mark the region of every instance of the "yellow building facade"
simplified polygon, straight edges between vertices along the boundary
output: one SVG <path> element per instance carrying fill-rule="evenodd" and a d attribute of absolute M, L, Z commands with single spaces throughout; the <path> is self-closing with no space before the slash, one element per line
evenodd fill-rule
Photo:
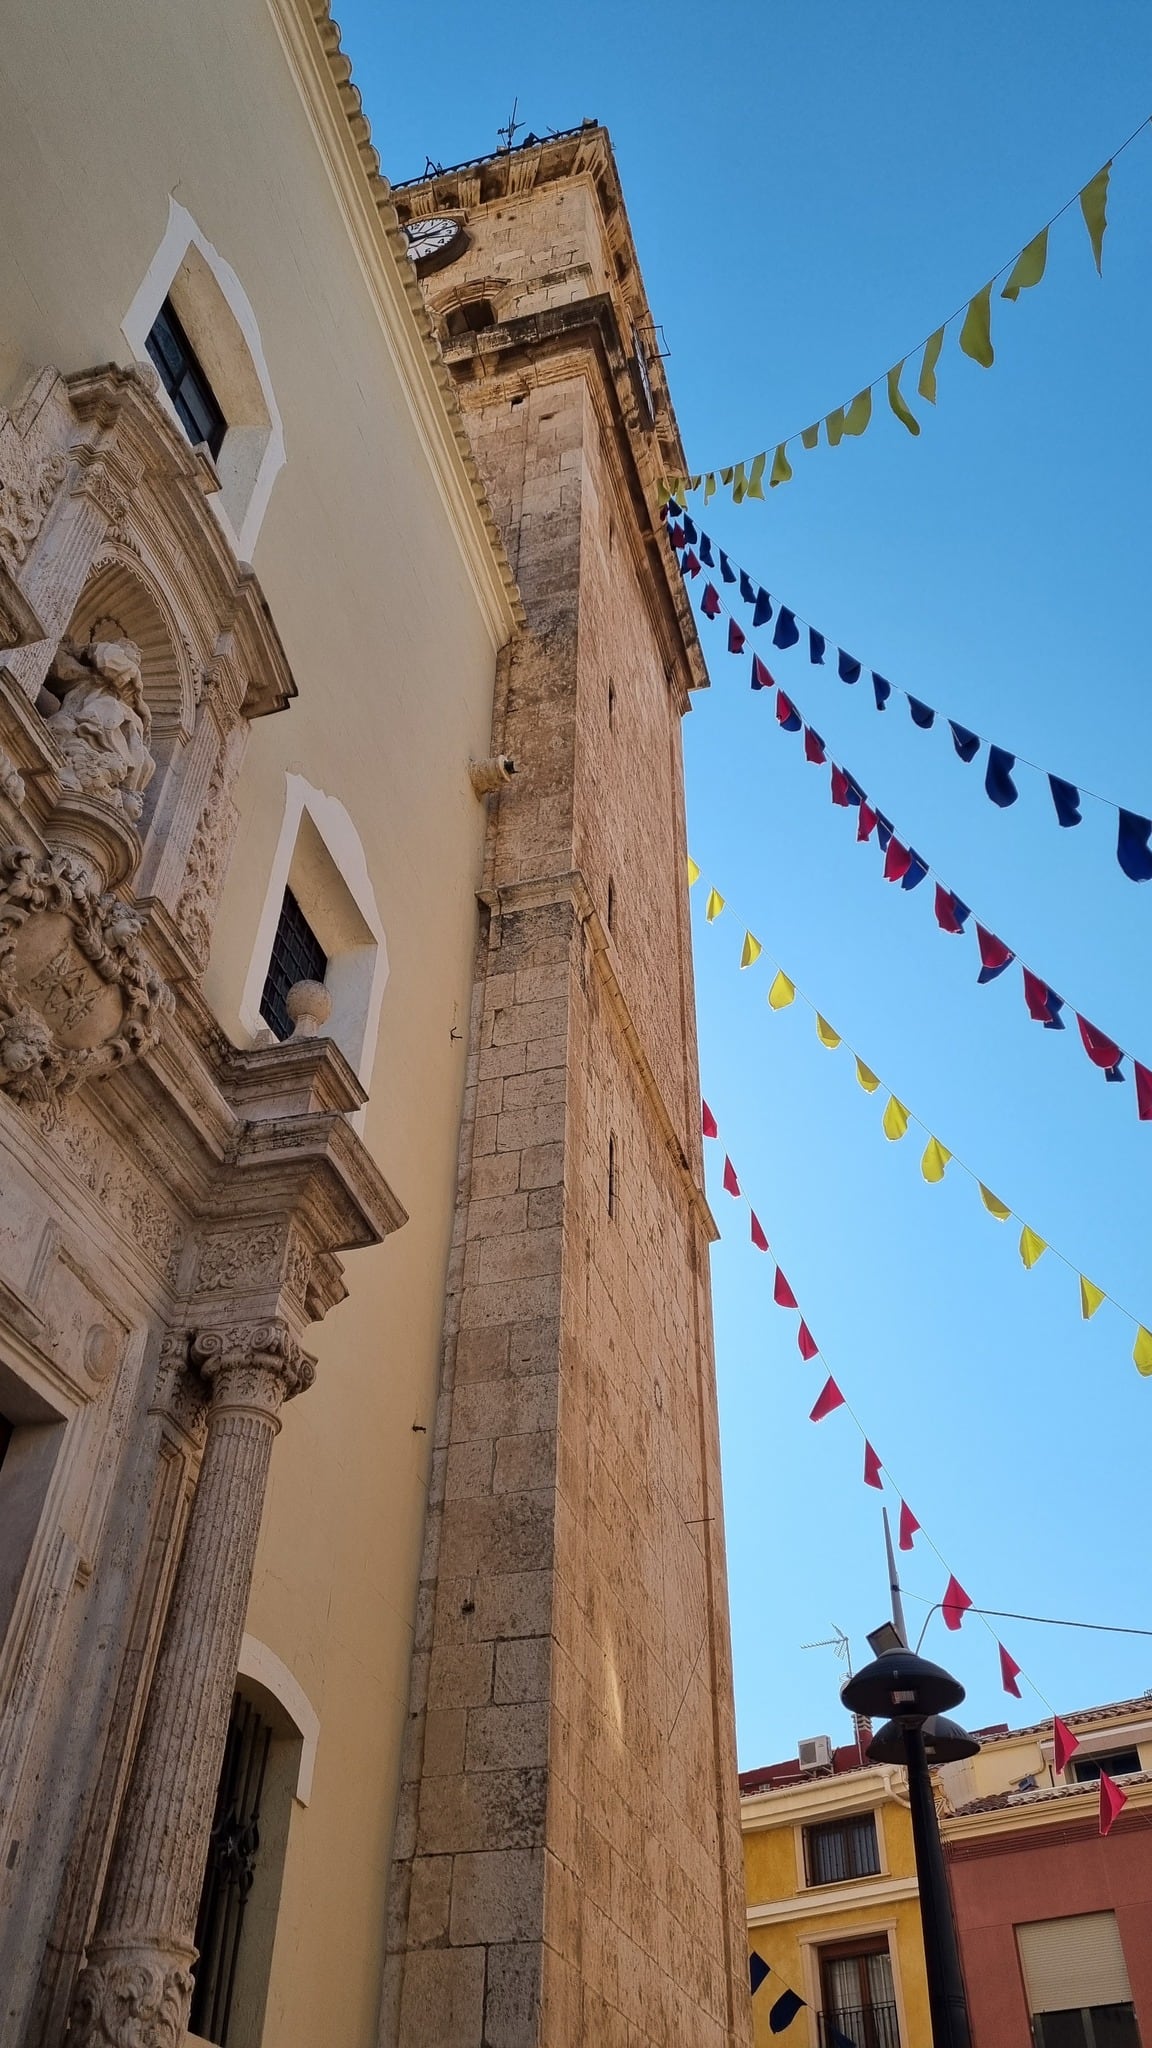
<path fill-rule="evenodd" d="M 743 1774 L 741 1804 L 746 1880 L 749 1959 L 757 1957 L 770 1968 L 753 1999 L 755 2041 L 762 2048 L 775 2038 L 768 2023 L 772 2004 L 788 1988 L 806 2002 L 784 2037 L 800 2048 L 834 2048 L 834 2027 L 861 2048 L 922 2048 L 929 2038 L 927 1996 L 910 1817 L 902 1772 L 892 1767 L 867 1765 L 833 1771 L 830 1763 L 816 1774 L 800 1774 L 799 1765 Z"/>

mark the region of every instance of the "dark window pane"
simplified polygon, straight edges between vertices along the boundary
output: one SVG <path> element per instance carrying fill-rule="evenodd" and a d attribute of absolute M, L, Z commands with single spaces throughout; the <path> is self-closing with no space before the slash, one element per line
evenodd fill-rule
<path fill-rule="evenodd" d="M 830 1884 L 879 1873 L 878 1847 L 874 1816 L 870 1814 L 859 1818 L 805 1829 L 804 1834 L 808 1884 Z"/>
<path fill-rule="evenodd" d="M 1102 1769 L 1112 1777 L 1131 1772 L 1139 1772 L 1141 1768 L 1138 1750 L 1132 1748 L 1110 1753 L 1076 1757 L 1072 1763 L 1073 1780 L 1080 1782 L 1093 1782 L 1098 1780 Z"/>
<path fill-rule="evenodd" d="M 2 1465 L 13 1434 L 13 1426 L 7 1418 L 0 1414 L 0 1465 Z"/>
<path fill-rule="evenodd" d="M 165 300 L 146 342 L 146 348 L 185 431 L 194 445 L 206 442 L 214 458 L 218 455 L 224 439 L 227 423 L 207 377 L 169 300 Z"/>
<path fill-rule="evenodd" d="M 194 1987 L 189 2025 L 192 2032 L 222 2048 L 228 2048 L 233 1998 L 249 1895 L 259 1878 L 260 1808 L 273 1731 L 249 1702 L 236 1692 L 231 1713 L 195 1935 L 198 1958 L 194 1968 Z"/>
<path fill-rule="evenodd" d="M 1140 2039 L 1132 2003 L 1126 2002 L 1111 2005 L 1064 2010 L 1033 2015 L 1032 2025 L 1035 2048 L 1140 2048 Z"/>
<path fill-rule="evenodd" d="M 281 1042 L 292 1036 L 294 1026 L 285 1009 L 285 999 L 292 986 L 303 980 L 324 981 L 329 959 L 290 889 L 286 889 L 260 1006 L 260 1014 Z"/>

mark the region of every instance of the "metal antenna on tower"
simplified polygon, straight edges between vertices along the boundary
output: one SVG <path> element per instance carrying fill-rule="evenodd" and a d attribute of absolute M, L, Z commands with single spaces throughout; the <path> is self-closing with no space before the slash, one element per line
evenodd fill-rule
<path fill-rule="evenodd" d="M 525 125 L 516 119 L 518 107 L 518 94 L 514 99 L 512 110 L 506 125 L 497 129 L 497 135 L 501 138 L 502 146 L 506 151 L 511 151 L 516 132 Z"/>
<path fill-rule="evenodd" d="M 892 1541 L 887 1506 L 883 1505 L 882 1512 L 892 1611 L 893 1626 L 898 1633 L 902 1646 L 907 1647 L 908 1639 L 902 1601 L 902 1594 Z"/>
<path fill-rule="evenodd" d="M 850 1643 L 848 1636 L 838 1625 L 833 1624 L 834 1633 L 832 1637 L 816 1642 L 801 1644 L 802 1650 L 813 1650 L 817 1648 L 831 1647 L 840 1661 L 845 1664 L 848 1674 L 852 1676 L 852 1667 Z"/>

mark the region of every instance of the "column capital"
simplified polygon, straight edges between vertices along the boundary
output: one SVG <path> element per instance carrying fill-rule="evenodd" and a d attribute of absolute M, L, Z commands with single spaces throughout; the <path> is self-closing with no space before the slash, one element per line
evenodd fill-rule
<path fill-rule="evenodd" d="M 159 1957 L 153 1948 L 139 1950 L 119 1949 L 103 1952 L 94 1950 L 78 1982 L 72 2008 L 69 2038 L 96 2048 L 181 2048 L 185 2039 L 193 1982 L 187 1963 L 195 1952 L 187 1951 L 187 1961 Z"/>
<path fill-rule="evenodd" d="M 216 1329 L 197 1330 L 190 1336 L 189 1359 L 210 1389 L 212 1415 L 231 1410 L 255 1410 L 274 1417 L 283 1401 L 311 1387 L 315 1377 L 315 1360 L 303 1350 L 283 1320 L 242 1321 Z"/>

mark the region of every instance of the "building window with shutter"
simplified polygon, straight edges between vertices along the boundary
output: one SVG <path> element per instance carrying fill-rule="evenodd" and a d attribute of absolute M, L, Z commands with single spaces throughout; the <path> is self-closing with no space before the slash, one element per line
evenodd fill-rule
<path fill-rule="evenodd" d="M 146 349 L 185 432 L 193 445 L 206 443 L 214 459 L 220 454 L 227 428 L 227 421 L 209 381 L 170 299 L 165 299 L 146 339 Z"/>
<path fill-rule="evenodd" d="M 822 1946 L 818 1952 L 821 1999 L 819 2030 L 820 2048 L 837 2048 L 846 2038 L 857 2048 L 901 2048 L 888 1937 L 884 1934 Z"/>
<path fill-rule="evenodd" d="M 1125 1958 L 1116 1917 L 1111 1911 L 1018 1924 L 1015 1931 L 1028 2000 L 1034 2048 L 1141 2048 Z"/>
<path fill-rule="evenodd" d="M 830 1885 L 879 1874 L 880 1864 L 875 1815 L 869 1814 L 803 1828 L 806 1881 L 809 1886 Z"/>

